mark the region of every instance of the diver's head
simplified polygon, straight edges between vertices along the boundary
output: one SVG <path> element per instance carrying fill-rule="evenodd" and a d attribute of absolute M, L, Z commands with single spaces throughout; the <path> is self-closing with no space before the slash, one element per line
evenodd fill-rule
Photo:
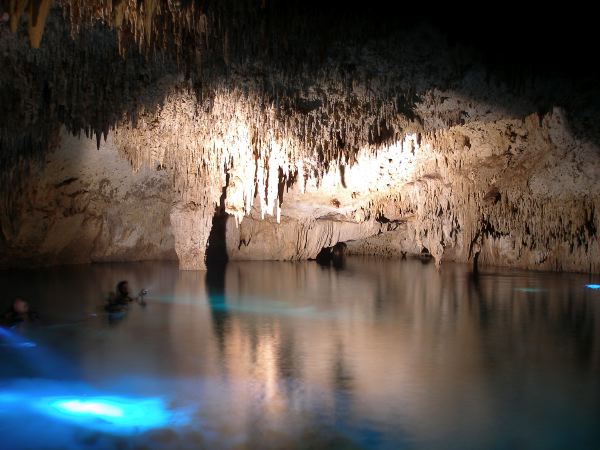
<path fill-rule="evenodd" d="M 118 294 L 124 295 L 128 295 L 129 293 L 129 291 L 128 282 L 125 280 L 118 282 L 116 289 Z"/>
<path fill-rule="evenodd" d="M 29 307 L 28 302 L 23 299 L 23 298 L 18 297 L 14 300 L 13 305 L 13 309 L 15 313 L 22 315 L 27 314 L 29 311 Z"/>

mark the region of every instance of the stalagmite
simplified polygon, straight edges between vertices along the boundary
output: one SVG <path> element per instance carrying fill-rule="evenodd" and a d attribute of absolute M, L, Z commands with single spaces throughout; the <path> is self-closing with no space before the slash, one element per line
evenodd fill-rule
<path fill-rule="evenodd" d="M 175 247 L 179 260 L 179 265 L 182 270 L 205 270 L 205 253 L 211 227 L 212 213 L 201 206 L 191 203 L 179 204 L 174 207 L 171 212 L 171 224 L 175 240 Z"/>

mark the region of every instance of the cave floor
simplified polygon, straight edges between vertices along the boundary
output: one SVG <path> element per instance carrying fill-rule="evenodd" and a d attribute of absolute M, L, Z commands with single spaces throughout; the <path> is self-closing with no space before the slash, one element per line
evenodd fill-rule
<path fill-rule="evenodd" d="M 510 449 L 595 449 L 600 439 L 600 290 L 587 287 L 600 279 L 584 275 L 485 269 L 474 279 L 466 266 L 447 264 L 440 269 L 422 262 L 349 257 L 343 269 L 319 266 L 314 262 L 232 262 L 224 269 L 211 272 L 180 272 L 174 263 L 105 264 L 0 272 L 0 284 L 6 304 L 17 295 L 25 297 L 43 320 L 38 324 L 0 330 L 0 447 L 9 449 L 146 449 Z M 147 306 L 131 305 L 127 314 L 109 317 L 102 308 L 103 300 L 121 279 L 128 280 L 133 292 L 148 288 Z"/>

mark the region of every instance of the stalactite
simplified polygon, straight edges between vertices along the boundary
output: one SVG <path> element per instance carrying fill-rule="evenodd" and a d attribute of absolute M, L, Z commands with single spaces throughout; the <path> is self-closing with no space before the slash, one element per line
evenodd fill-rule
<path fill-rule="evenodd" d="M 28 4 L 28 0 L 10 0 L 9 12 L 10 20 L 10 28 L 13 33 L 17 31 L 17 28 L 22 15 L 26 8 Z"/>
<path fill-rule="evenodd" d="M 29 0 L 29 10 L 28 31 L 31 47 L 35 49 L 39 48 L 48 13 L 53 0 Z"/>
<path fill-rule="evenodd" d="M 517 171 L 516 179 L 540 169 L 529 149 L 547 148 L 550 140 L 546 115 L 523 116 L 536 109 L 535 102 L 489 84 L 483 84 L 512 108 L 491 104 L 478 90 L 481 82 L 472 80 L 485 70 L 475 65 L 463 78 L 444 80 L 431 67 L 446 67 L 453 74 L 452 49 L 440 40 L 435 52 L 424 57 L 413 47 L 421 36 L 418 29 L 408 36 L 368 34 L 369 39 L 320 41 L 313 31 L 320 24 L 301 19 L 289 26 L 284 16 L 272 17 L 254 1 L 227 1 L 206 3 L 148 0 L 56 0 L 39 50 L 30 50 L 19 34 L 12 35 L 0 24 L 0 61 L 5 69 L 0 75 L 0 154 L 3 180 L 15 179 L 13 170 L 25 167 L 27 159 L 41 159 L 60 126 L 77 135 L 94 136 L 99 144 L 108 133 L 114 133 L 116 141 L 134 168 L 160 166 L 169 170 L 180 199 L 181 222 L 200 229 L 208 224 L 199 214 L 209 214 L 226 187 L 225 209 L 240 223 L 258 205 L 262 217 L 280 219 L 284 202 L 281 183 L 298 184 L 302 192 L 336 187 L 340 176 L 338 166 L 360 166 L 380 177 L 353 197 L 328 197 L 329 211 L 356 223 L 372 223 L 384 209 L 404 220 L 413 217 L 409 227 L 416 241 L 426 246 L 439 261 L 456 248 L 457 259 L 464 258 L 464 248 L 476 235 L 483 238 L 480 262 L 490 261 L 497 245 L 508 245 L 507 230 L 518 229 L 520 238 L 513 242 L 515 253 L 549 261 L 537 248 L 557 248 L 566 241 L 574 249 L 565 264 L 573 266 L 596 245 L 596 199 L 568 198 L 571 222 L 560 223 L 561 214 L 551 212 L 539 197 L 522 194 L 528 184 L 513 188 L 501 183 L 507 166 Z M 18 32 L 19 21 L 29 4 L 33 41 L 39 42 L 47 0 L 10 2 L 10 28 Z M 410 178 L 403 175 L 387 159 L 415 168 Z M 358 37 L 346 21 L 331 25 L 332 34 L 346 27 Z M 485 202 L 490 186 L 495 186 L 501 196 Z M 484 129 L 488 143 L 476 143 Z M 543 91 L 532 90 L 531 98 L 543 97 Z M 327 48 L 325 56 L 314 56 L 320 48 Z M 525 142 L 528 134 L 537 140 Z M 2 197 L 13 195 L 4 189 Z M 521 160 L 520 152 L 531 159 Z"/>

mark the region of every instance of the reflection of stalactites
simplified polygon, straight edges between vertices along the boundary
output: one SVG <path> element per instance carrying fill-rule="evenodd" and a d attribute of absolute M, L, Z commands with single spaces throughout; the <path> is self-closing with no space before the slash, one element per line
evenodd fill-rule
<path fill-rule="evenodd" d="M 348 367 L 344 358 L 344 347 L 342 342 L 338 342 L 336 346 L 337 347 L 335 360 L 333 362 L 332 372 L 334 386 L 341 391 L 351 391 L 353 387 L 353 377 Z"/>
<path fill-rule="evenodd" d="M 229 328 L 230 316 L 227 310 L 227 303 L 225 293 L 225 282 L 226 272 L 224 268 L 220 267 L 215 267 L 209 264 L 205 280 L 206 284 L 206 288 L 212 319 L 213 328 L 215 336 L 221 354 L 225 353 L 227 333 Z"/>

